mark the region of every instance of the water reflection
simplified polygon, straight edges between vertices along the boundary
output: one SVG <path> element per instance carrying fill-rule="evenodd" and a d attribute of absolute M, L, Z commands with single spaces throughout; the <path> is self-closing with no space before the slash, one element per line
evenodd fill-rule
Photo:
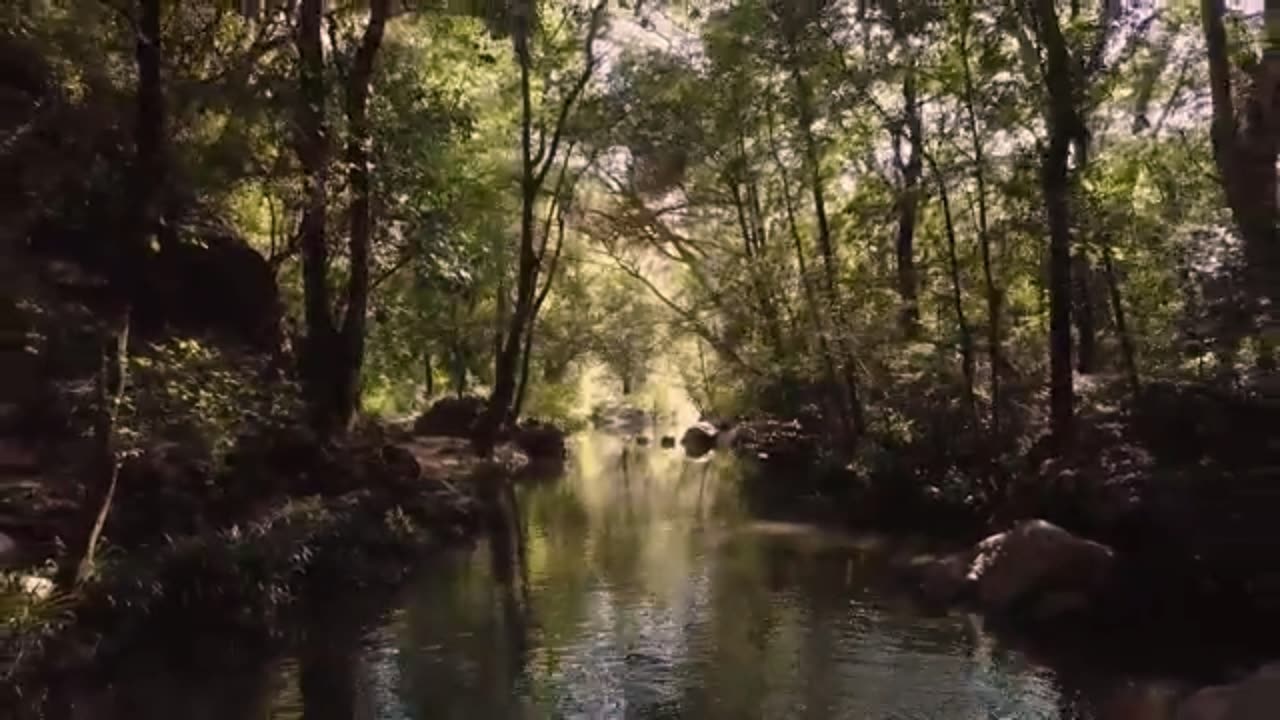
<path fill-rule="evenodd" d="M 522 567 L 528 588 L 518 612 L 508 609 L 518 579 L 494 544 L 438 568 L 406 597 L 408 640 L 402 647 L 405 687 L 416 715 L 446 718 L 482 717 L 921 718 L 1089 718 L 1089 710 L 1059 688 L 1053 673 L 994 643 L 973 617 L 922 617 L 877 595 L 866 583 L 867 555 L 859 545 L 799 527 L 752 523 L 737 489 L 731 463 L 687 463 L 680 454 L 597 436 L 581 444 L 565 480 L 522 490 L 518 501 L 525 540 Z"/>
<path fill-rule="evenodd" d="M 1104 720 L 1167 718 L 1172 689 L 1157 683 L 1126 683 L 1086 663 L 1053 669 L 993 639 L 976 616 L 923 616 L 874 583 L 885 541 L 827 534 L 805 526 L 756 520 L 739 492 L 738 467 L 722 458 L 690 463 L 679 451 L 639 446 L 605 435 L 581 439 L 563 480 L 528 486 L 505 496 L 491 519 L 490 538 L 470 552 L 449 555 L 430 566 L 372 630 L 340 604 L 311 620 L 289 658 L 197 673 L 163 661 L 112 686 L 109 697 L 91 702 L 100 712 L 66 718 L 271 718 L 275 720 L 581 718 L 868 718 L 951 720 L 1023 719 Z"/>

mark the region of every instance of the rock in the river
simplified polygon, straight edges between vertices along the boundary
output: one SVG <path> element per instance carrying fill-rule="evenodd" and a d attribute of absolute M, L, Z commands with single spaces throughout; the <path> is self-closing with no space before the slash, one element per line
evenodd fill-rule
<path fill-rule="evenodd" d="M 685 449 L 687 454 L 693 457 L 700 457 L 711 451 L 715 446 L 719 430 L 716 426 L 704 421 L 700 421 L 687 429 L 681 440 L 681 444 Z"/>
<path fill-rule="evenodd" d="M 1021 523 L 1007 531 L 990 536 L 967 551 L 914 564 L 911 571 L 922 594 L 931 602 L 945 603 L 972 601 L 983 611 L 995 614 L 1024 613 L 1035 619 L 1047 619 L 1087 608 L 1096 600 L 1115 563 L 1115 552 L 1105 545 L 1082 538 L 1044 520 L 1030 520 Z"/>
<path fill-rule="evenodd" d="M 520 425 L 515 432 L 513 440 L 532 462 L 561 462 L 567 456 L 566 435 L 564 431 L 552 424 L 535 421 L 528 421 Z"/>
<path fill-rule="evenodd" d="M 977 544 L 967 578 L 976 584 L 976 597 L 982 608 L 991 612 L 1007 612 L 1018 607 L 1030 608 L 1037 616 L 1054 615 L 1070 610 L 1083 609 L 1103 586 L 1115 562 L 1115 552 L 1106 545 L 1079 537 L 1044 520 L 1029 520 L 1005 532 L 992 535 Z"/>
<path fill-rule="evenodd" d="M 672 436 L 662 436 L 660 443 L 662 448 L 666 449 L 670 449 L 675 447 L 676 443 L 676 439 Z"/>
<path fill-rule="evenodd" d="M 640 435 L 635 437 L 635 443 L 640 446 L 648 446 L 650 443 L 650 439 L 646 436 Z"/>
<path fill-rule="evenodd" d="M 1271 720 L 1280 715 L 1280 663 L 1273 663 L 1262 668 L 1240 682 L 1230 685 L 1211 686 L 1194 693 L 1179 705 L 1175 720 Z"/>
<path fill-rule="evenodd" d="M 478 424 L 486 409 L 486 403 L 484 399 L 472 396 L 443 398 L 435 403 L 414 422 L 414 433 L 418 435 L 442 436 L 468 438 L 473 436 Z"/>
<path fill-rule="evenodd" d="M 923 598 L 930 603 L 938 605 L 946 605 L 960 601 L 973 586 L 968 577 L 972 557 L 969 552 L 949 554 L 939 558 L 928 557 L 910 562 L 910 571 L 913 575 Z"/>

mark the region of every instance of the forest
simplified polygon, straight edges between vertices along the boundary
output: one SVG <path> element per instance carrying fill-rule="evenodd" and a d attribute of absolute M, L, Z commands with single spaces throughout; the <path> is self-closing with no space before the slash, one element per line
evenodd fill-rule
<path fill-rule="evenodd" d="M 22 0 L 0 10 L 0 549 L 8 590 L 0 594 L 0 669 L 10 678 L 71 660 L 85 640 L 148 615 L 206 602 L 270 622 L 316 577 L 394 575 L 422 550 L 482 532 L 519 466 L 564 460 L 566 438 L 620 405 L 669 422 L 695 421 L 760 469 L 753 482 L 763 497 L 846 524 L 926 530 L 968 539 L 1026 518 L 1044 518 L 1143 557 L 1145 589 L 1248 614 L 1280 611 L 1280 484 L 1280 187 L 1280 10 L 1222 0 L 1127 1 L 673 0 Z M 488 480 L 462 483 L 440 452 Z"/>

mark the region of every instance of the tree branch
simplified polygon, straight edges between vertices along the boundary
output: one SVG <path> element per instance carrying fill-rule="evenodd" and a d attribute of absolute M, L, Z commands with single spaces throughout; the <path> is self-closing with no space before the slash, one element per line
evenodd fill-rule
<path fill-rule="evenodd" d="M 557 118 L 550 145 L 547 149 L 544 157 L 538 158 L 541 166 L 537 171 L 535 178 L 535 185 L 540 186 L 554 163 L 571 110 L 593 75 L 596 66 L 595 45 L 603 20 L 603 15 L 608 0 L 598 0 L 591 12 L 587 37 L 584 44 L 585 61 L 583 70 L 562 103 Z"/>

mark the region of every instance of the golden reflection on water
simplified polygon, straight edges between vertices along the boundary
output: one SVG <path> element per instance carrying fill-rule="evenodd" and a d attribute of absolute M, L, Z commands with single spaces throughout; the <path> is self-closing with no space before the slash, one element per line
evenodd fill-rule
<path fill-rule="evenodd" d="M 522 530 L 526 533 L 527 595 L 505 589 L 493 579 L 485 548 L 436 568 L 407 596 L 401 651 L 403 717 L 461 718 L 612 717 L 772 718 L 909 718 L 954 719 L 1090 717 L 1059 689 L 1053 673 L 996 644 L 972 617 L 922 617 L 876 593 L 866 580 L 870 557 L 887 552 L 887 539 L 830 534 L 805 525 L 753 520 L 741 496 L 736 465 L 718 457 L 707 463 L 687 463 L 678 452 L 638 447 L 609 436 L 581 439 L 564 480 L 523 489 L 519 497 Z M 512 597 L 528 598 L 515 608 Z"/>

